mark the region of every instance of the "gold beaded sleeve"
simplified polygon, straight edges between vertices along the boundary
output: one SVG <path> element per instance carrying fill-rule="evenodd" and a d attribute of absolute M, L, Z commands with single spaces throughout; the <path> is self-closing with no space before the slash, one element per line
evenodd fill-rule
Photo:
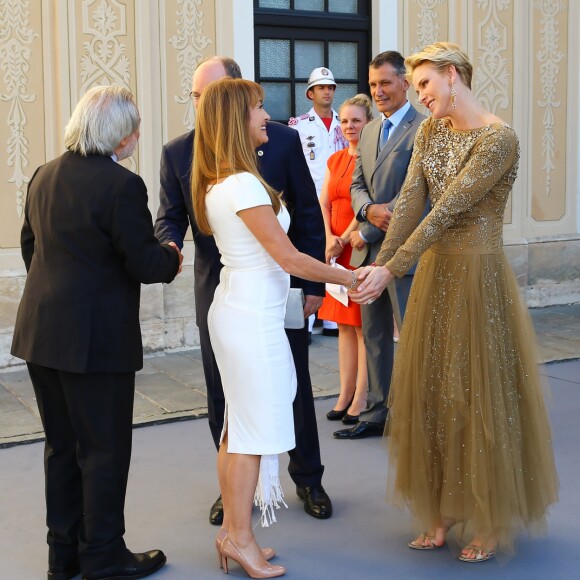
<path fill-rule="evenodd" d="M 415 137 L 413 151 L 401 192 L 394 210 L 394 214 L 380 250 L 375 260 L 376 264 L 382 266 L 390 260 L 397 250 L 409 237 L 419 222 L 424 211 L 428 190 L 427 184 L 422 167 L 422 160 L 426 139 L 432 119 L 426 119 L 420 124 Z"/>
<path fill-rule="evenodd" d="M 490 192 L 498 181 L 507 173 L 514 168 L 514 161 L 518 154 L 517 139 L 513 130 L 505 125 L 493 125 L 482 130 L 481 136 L 475 141 L 464 165 L 435 202 L 430 212 L 411 234 L 403 237 L 402 230 L 406 231 L 413 221 L 416 225 L 415 215 L 423 206 L 417 190 L 417 184 L 422 183 L 427 189 L 423 161 L 429 140 L 416 141 L 415 165 L 408 168 L 413 172 L 408 174 L 399 203 L 395 211 L 392 234 L 390 228 L 376 263 L 385 266 L 398 277 L 402 276 L 413 266 L 423 252 L 441 237 L 466 212 L 472 208 Z M 428 154 L 441 157 L 445 152 L 435 151 Z M 407 224 L 400 225 L 401 220 Z"/>

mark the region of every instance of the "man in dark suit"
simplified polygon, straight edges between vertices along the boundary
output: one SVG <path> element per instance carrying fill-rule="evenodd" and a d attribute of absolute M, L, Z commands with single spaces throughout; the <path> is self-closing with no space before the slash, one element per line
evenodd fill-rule
<path fill-rule="evenodd" d="M 119 87 L 96 87 L 88 91 L 79 102 L 65 131 L 66 153 L 38 169 L 29 183 L 21 241 L 22 254 L 28 274 L 17 316 L 11 353 L 27 362 L 45 432 L 45 475 L 49 557 L 48 580 L 67 580 L 81 572 L 85 580 L 146 577 L 164 565 L 166 557 L 159 549 L 135 555 L 126 548 L 124 540 L 124 505 L 131 451 L 135 373 L 143 364 L 139 317 L 140 283 L 171 282 L 179 270 L 182 257 L 176 246 L 160 245 L 154 235 L 145 184 L 140 177 L 115 162 L 131 155 L 139 137 L 139 114 L 130 91 Z"/>
<path fill-rule="evenodd" d="M 190 188 L 190 177 L 194 131 L 190 131 L 165 145 L 162 153 L 160 175 L 160 206 L 154 232 L 161 241 L 173 241 L 181 248 L 187 229 L 191 224 L 195 243 L 194 286 L 197 324 L 199 328 L 203 367 L 207 386 L 209 423 L 214 443 L 218 448 L 224 417 L 224 397 L 221 380 L 210 341 L 207 323 L 207 314 L 217 287 L 221 268 L 220 255 L 212 237 L 204 236 L 198 232 L 193 212 Z M 292 219 L 288 234 L 293 244 L 302 252 L 324 261 L 325 239 L 323 222 L 315 188 L 303 155 L 298 132 L 277 123 L 268 123 L 268 142 L 257 150 L 260 169 L 267 182 L 278 191 L 282 191 Z M 286 331 L 293 355 L 298 381 L 297 392 L 293 407 L 296 439 L 296 448 L 290 452 L 289 472 L 297 487 L 297 493 L 304 502 L 305 512 L 314 517 L 324 519 L 331 516 L 332 504 L 321 483 L 324 468 L 321 463 L 319 442 L 308 362 L 308 333 L 306 328 Z M 193 76 L 192 95 L 195 107 L 202 92 L 209 83 L 227 76 L 241 78 L 239 66 L 231 59 L 217 56 L 200 63 Z M 321 306 L 325 285 L 292 278 L 291 286 L 303 288 L 305 296 L 304 316 L 308 317 Z M 210 510 L 210 522 L 216 526 L 222 523 L 224 513 L 220 497 Z"/>
<path fill-rule="evenodd" d="M 352 203 L 355 215 L 361 224 L 358 230 L 350 236 L 353 249 L 351 264 L 356 267 L 367 265 L 373 262 L 383 242 L 398 195 L 405 179 L 413 148 L 415 134 L 419 125 L 425 117 L 416 111 L 407 99 L 408 82 L 405 77 L 404 57 L 395 51 L 386 51 L 375 57 L 369 66 L 369 82 L 371 94 L 381 115 L 362 129 L 360 138 L 356 163 L 351 188 Z M 389 391 L 393 362 L 393 311 L 388 292 L 384 292 L 377 300 L 361 306 L 362 328 L 367 356 L 369 393 L 367 409 L 360 414 L 358 423 L 350 428 L 337 431 L 333 435 L 339 439 L 354 439 L 382 435 L 387 413 L 386 403 Z M 405 283 L 399 302 L 404 310 L 411 283 Z M 405 278 L 410 282 L 411 276 Z"/>

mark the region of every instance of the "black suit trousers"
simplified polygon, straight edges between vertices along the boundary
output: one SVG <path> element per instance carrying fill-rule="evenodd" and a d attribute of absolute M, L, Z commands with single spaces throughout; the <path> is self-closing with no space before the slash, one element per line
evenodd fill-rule
<path fill-rule="evenodd" d="M 290 460 L 288 470 L 294 482 L 301 487 L 320 485 L 324 468 L 321 462 L 320 449 L 311 382 L 308 363 L 308 333 L 306 324 L 303 329 L 286 331 L 295 364 L 297 379 L 297 391 L 293 406 L 296 447 L 289 452 Z M 224 420 L 225 402 L 221 379 L 210 340 L 206 316 L 201 321 L 198 319 L 203 366 L 207 389 L 209 426 L 216 448 L 218 448 Z"/>
<path fill-rule="evenodd" d="M 72 567 L 78 560 L 84 572 L 97 570 L 108 565 L 125 552 L 124 533 L 124 507 L 132 444 L 132 421 L 135 380 L 135 373 L 109 374 L 80 374 L 66 372 L 28 363 L 29 370 L 46 436 L 44 459 L 49 555 L 49 566 Z"/>

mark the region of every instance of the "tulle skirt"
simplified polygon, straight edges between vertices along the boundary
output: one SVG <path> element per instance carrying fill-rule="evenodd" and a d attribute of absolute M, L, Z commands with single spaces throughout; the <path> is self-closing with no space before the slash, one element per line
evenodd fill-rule
<path fill-rule="evenodd" d="M 392 376 L 387 430 L 390 460 L 389 495 L 395 502 L 410 507 L 418 532 L 428 531 L 441 516 L 459 522 L 460 541 L 471 540 L 475 533 L 492 533 L 498 536 L 500 548 L 510 551 L 516 534 L 521 530 L 541 529 L 548 506 L 557 501 L 559 485 L 553 455 L 551 433 L 544 400 L 545 389 L 540 378 L 534 330 L 511 269 L 504 254 L 441 254 L 429 249 L 419 262 L 409 299 Z"/>

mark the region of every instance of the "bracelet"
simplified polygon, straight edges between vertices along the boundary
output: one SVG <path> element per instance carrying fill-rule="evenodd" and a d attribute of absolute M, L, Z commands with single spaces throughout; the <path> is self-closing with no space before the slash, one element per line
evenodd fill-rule
<path fill-rule="evenodd" d="M 351 284 L 348 286 L 348 290 L 350 290 L 354 288 L 355 287 L 358 280 L 357 279 L 357 275 L 355 271 L 353 270 L 351 270 L 352 278 Z"/>

